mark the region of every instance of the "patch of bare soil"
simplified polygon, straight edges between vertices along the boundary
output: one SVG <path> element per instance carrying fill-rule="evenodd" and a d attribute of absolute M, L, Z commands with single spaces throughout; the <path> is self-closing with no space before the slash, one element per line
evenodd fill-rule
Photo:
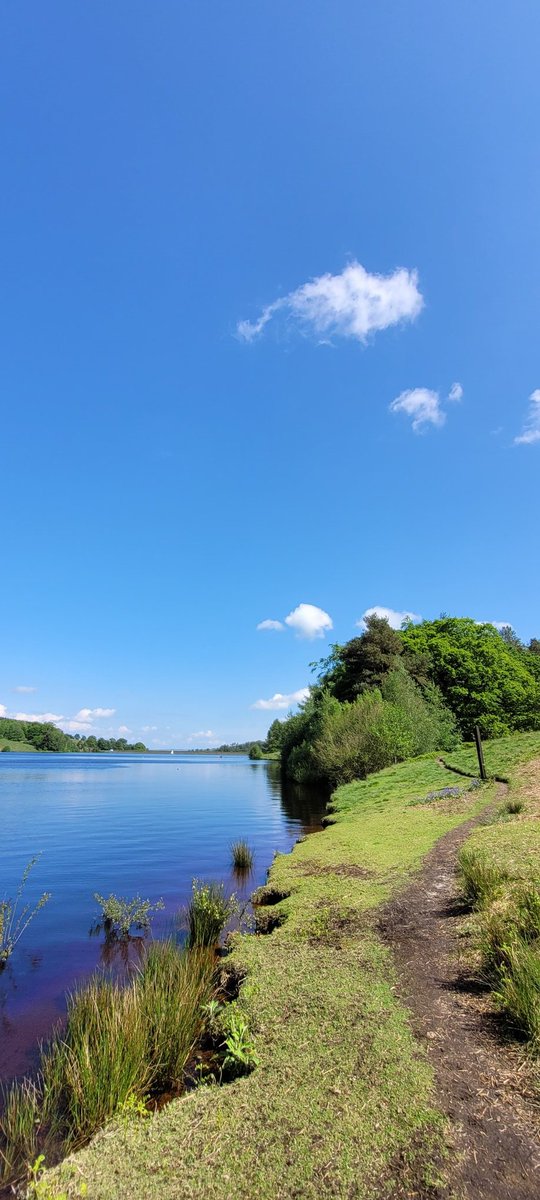
<path fill-rule="evenodd" d="M 425 1044 L 435 1073 L 439 1105 L 449 1120 L 452 1133 L 453 1164 L 448 1184 L 439 1191 L 440 1197 L 458 1196 L 473 1200 L 533 1200 L 540 1196 L 540 1112 L 519 1047 L 506 1034 L 494 1014 L 492 1004 L 479 983 L 460 974 L 458 963 L 458 926 L 463 919 L 456 879 L 456 854 L 474 826 L 486 819 L 485 815 L 469 821 L 443 837 L 429 855 L 418 878 L 381 911 L 380 930 L 392 948 L 401 979 L 400 993 L 412 1012 L 414 1032 Z M 500 784 L 497 799 L 505 795 L 506 785 Z"/>

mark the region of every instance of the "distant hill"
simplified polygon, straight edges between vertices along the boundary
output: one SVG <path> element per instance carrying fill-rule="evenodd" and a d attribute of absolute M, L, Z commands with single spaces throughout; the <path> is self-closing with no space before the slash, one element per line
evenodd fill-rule
<path fill-rule="evenodd" d="M 128 743 L 125 738 L 97 738 L 93 735 L 68 734 L 52 723 L 21 721 L 9 718 L 0 718 L 0 751 L 33 752 L 38 751 L 71 753 L 117 751 L 115 752 L 147 752 L 147 747 L 143 742 Z"/>

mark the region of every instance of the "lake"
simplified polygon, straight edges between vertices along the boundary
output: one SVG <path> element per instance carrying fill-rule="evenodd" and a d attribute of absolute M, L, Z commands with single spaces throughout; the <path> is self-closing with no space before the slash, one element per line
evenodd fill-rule
<path fill-rule="evenodd" d="M 245 756 L 189 755 L 84 755 L 0 754 L 0 899 L 14 895 L 28 860 L 41 851 L 41 858 L 31 874 L 23 898 L 33 905 L 45 890 L 53 896 L 30 925 L 0 976 L 0 1080 L 6 1080 L 36 1068 L 38 1045 L 65 1011 L 65 994 L 97 969 L 123 970 L 122 962 L 109 956 L 103 935 L 92 929 L 100 913 L 93 893 L 164 900 L 165 908 L 153 918 L 152 933 L 158 936 L 171 931 L 175 913 L 189 901 L 193 879 L 224 881 L 226 891 L 247 900 L 252 890 L 264 882 L 275 851 L 288 853 L 299 836 L 319 828 L 326 801 L 314 791 L 283 787 L 277 763 L 252 762 Z M 245 837 L 254 851 L 254 870 L 247 880 L 236 879 L 231 865 L 230 842 Z"/>

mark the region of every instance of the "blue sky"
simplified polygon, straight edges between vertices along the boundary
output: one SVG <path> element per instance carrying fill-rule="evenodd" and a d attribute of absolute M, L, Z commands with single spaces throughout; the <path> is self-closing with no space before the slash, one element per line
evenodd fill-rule
<path fill-rule="evenodd" d="M 355 633 L 355 623 L 373 605 L 433 618 L 443 611 L 512 624 L 524 639 L 539 635 L 538 483 L 540 460 L 540 229 L 539 72 L 540 9 L 535 1 L 493 6 L 488 0 L 362 4 L 312 0 L 179 4 L 177 0 L 20 0 L 1 9 L 0 75 L 3 136 L 1 377 L 2 625 L 0 701 L 8 712 L 49 713 L 97 732 L 125 727 L 151 744 L 203 744 L 260 735 L 284 709 L 253 707 L 260 700 L 298 695 L 310 680 L 309 663 Z M 304 610 L 286 622 L 301 604 L 320 608 L 333 624 Z M 280 621 L 284 629 L 256 629 L 264 620 Z"/>

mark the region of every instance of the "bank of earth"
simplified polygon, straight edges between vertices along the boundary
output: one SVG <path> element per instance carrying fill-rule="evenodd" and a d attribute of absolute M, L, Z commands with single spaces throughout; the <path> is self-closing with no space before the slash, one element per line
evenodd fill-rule
<path fill-rule="evenodd" d="M 298 844 L 291 855 L 276 857 L 258 917 L 269 936 L 237 936 L 231 958 L 246 976 L 237 1002 L 250 1023 L 260 1062 L 254 1073 L 222 1087 L 202 1087 L 150 1117 L 123 1118 L 98 1134 L 90 1145 L 47 1176 L 47 1184 L 73 1198 L 86 1194 L 94 1200 L 207 1200 L 301 1200 L 327 1196 L 363 1200 L 405 1197 L 426 1198 L 476 1196 L 462 1170 L 464 1144 L 459 1103 L 444 1088 L 444 1071 L 415 1000 L 415 988 L 395 933 L 399 901 L 408 886 L 422 886 L 421 865 L 442 837 L 450 838 L 445 877 L 450 891 L 455 891 L 455 851 L 483 817 L 491 822 L 472 832 L 497 854 L 500 840 L 528 845 L 532 876 L 540 867 L 536 813 L 498 820 L 501 801 L 496 781 L 469 789 L 470 779 L 451 774 L 435 756 L 425 756 L 338 789 L 331 802 L 331 825 Z M 511 789 L 525 789 L 519 766 L 540 757 L 540 734 L 526 734 L 490 743 L 486 752 L 488 771 L 508 777 Z M 516 1187 L 477 1193 L 513 1199 L 534 1191 L 533 1159 L 527 1166 L 517 1163 Z M 510 1052 L 500 1045 L 503 1065 L 517 1070 L 526 1050 L 511 1042 Z M 473 771 L 475 763 L 468 750 L 452 755 L 453 765 Z M 525 1114 L 533 1111 L 534 1102 L 525 1094 L 519 1101 Z M 472 1062 L 469 1084 L 473 1092 L 481 1086 Z M 534 1150 L 534 1120 L 531 1116 L 530 1147 Z M 514 833 L 514 820 L 525 831 Z"/>

